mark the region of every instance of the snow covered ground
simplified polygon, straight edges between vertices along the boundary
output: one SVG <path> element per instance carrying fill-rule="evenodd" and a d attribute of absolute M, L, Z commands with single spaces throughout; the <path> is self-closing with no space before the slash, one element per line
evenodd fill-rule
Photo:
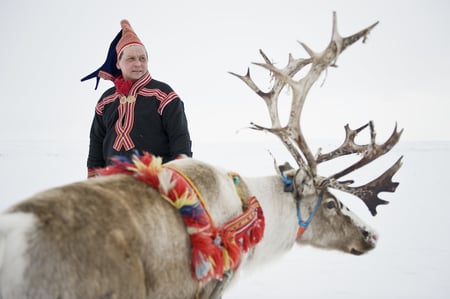
<path fill-rule="evenodd" d="M 389 161 L 380 163 L 380 169 L 389 167 L 400 155 L 404 155 L 402 167 L 393 180 L 401 183 L 395 194 L 385 193 L 380 196 L 390 201 L 390 205 L 378 207 L 378 216 L 372 217 L 364 206 L 354 197 L 343 198 L 344 203 L 379 232 L 380 238 L 377 248 L 366 255 L 354 256 L 306 247 L 302 248 L 296 247 L 290 253 L 252 273 L 244 273 L 238 282 L 225 294 L 225 299 L 265 298 L 450 298 L 449 276 L 450 272 L 450 216 L 450 201 L 447 188 L 450 165 L 450 142 L 401 142 L 389 155 Z M 10 141 L 0 141 L 0 211 L 16 202 L 44 189 L 84 179 L 86 174 L 85 163 L 87 148 L 86 141 L 73 142 L 51 141 Z M 280 161 L 288 155 L 277 152 L 275 143 L 264 147 L 250 142 L 241 144 L 194 144 L 196 158 L 239 172 L 244 176 L 273 174 L 272 161 L 264 148 L 270 148 Z"/>

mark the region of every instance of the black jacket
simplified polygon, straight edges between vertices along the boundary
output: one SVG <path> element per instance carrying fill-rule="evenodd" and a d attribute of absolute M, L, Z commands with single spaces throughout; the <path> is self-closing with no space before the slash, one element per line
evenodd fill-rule
<path fill-rule="evenodd" d="M 150 73 L 134 83 L 127 97 L 116 92 L 116 88 L 112 87 L 105 92 L 97 104 L 94 118 L 91 128 L 89 153 L 87 163 L 87 168 L 95 168 L 104 167 L 109 164 L 111 157 L 118 155 L 130 157 L 136 150 L 140 153 L 147 152 L 163 158 L 163 162 L 167 162 L 182 154 L 192 156 L 191 147 L 191 142 L 183 103 L 169 85 L 151 78 Z"/>

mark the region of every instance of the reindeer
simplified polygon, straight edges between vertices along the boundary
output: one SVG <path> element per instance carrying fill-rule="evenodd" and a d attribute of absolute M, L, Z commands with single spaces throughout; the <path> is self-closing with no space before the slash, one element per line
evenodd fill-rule
<path fill-rule="evenodd" d="M 204 200 L 204 205 L 216 227 L 222 227 L 229 221 L 243 213 L 243 198 L 256 197 L 264 216 L 265 234 L 255 246 L 239 251 L 240 259 L 234 268 L 210 279 L 196 279 L 192 272 L 192 246 L 189 232 L 179 213 L 163 194 L 175 180 L 169 175 L 158 177 L 163 188 L 155 188 L 131 175 L 123 173 L 98 177 L 41 192 L 11 207 L 0 215 L 0 299 L 22 298 L 47 299 L 165 298 L 220 298 L 240 269 L 252 266 L 258 267 L 264 262 L 286 252 L 296 244 L 308 244 L 319 248 L 332 249 L 356 255 L 364 254 L 376 246 L 377 234 L 341 203 L 328 189 L 336 189 L 352 194 L 364 201 L 372 215 L 376 215 L 376 206 L 388 203 L 377 196 L 381 192 L 394 192 L 398 184 L 391 179 L 401 166 L 401 158 L 378 178 L 362 186 L 352 187 L 352 180 L 338 181 L 344 176 L 385 154 L 397 143 L 402 132 L 395 128 L 391 136 L 382 144 L 376 144 L 373 122 L 354 130 L 345 125 L 345 142 L 332 152 L 313 155 L 301 130 L 300 118 L 306 95 L 313 84 L 328 67 L 334 66 L 339 55 L 350 45 L 361 39 L 365 39 L 376 23 L 351 36 L 341 37 L 337 31 L 335 12 L 331 40 L 324 52 L 316 53 L 302 43 L 310 57 L 306 59 L 294 59 L 290 54 L 287 66 L 281 69 L 274 66 L 264 53 L 260 52 L 265 62 L 256 64 L 273 73 L 273 87 L 267 93 L 259 89 L 248 72 L 244 76 L 231 73 L 243 81 L 264 100 L 269 110 L 272 126 L 268 128 L 252 123 L 252 129 L 270 132 L 280 139 L 298 164 L 296 169 L 283 165 L 274 176 L 250 178 L 232 175 L 226 170 L 189 158 L 176 160 L 164 165 L 181 173 L 189 180 Z M 318 164 L 349 154 L 360 154 L 361 159 L 343 170 L 325 178 L 317 173 Z M 287 125 L 282 127 L 277 109 L 277 100 L 284 87 L 292 89 L 292 104 Z M 354 137 L 368 126 L 371 138 L 369 144 L 357 144 Z M 297 80 L 293 77 L 306 66 L 311 66 L 303 78 Z"/>

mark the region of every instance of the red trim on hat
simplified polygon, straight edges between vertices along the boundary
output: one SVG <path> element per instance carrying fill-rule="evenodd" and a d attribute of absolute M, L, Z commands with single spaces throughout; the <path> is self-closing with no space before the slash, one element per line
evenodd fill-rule
<path fill-rule="evenodd" d="M 109 80 L 114 81 L 114 79 L 115 79 L 113 75 L 105 71 L 101 70 L 98 73 L 98 77 L 102 78 L 106 80 Z"/>
<path fill-rule="evenodd" d="M 146 47 L 143 44 L 135 41 L 133 41 L 128 43 L 127 43 L 123 45 L 117 53 L 117 58 L 119 58 L 120 54 L 127 46 L 132 45 L 140 45 Z"/>

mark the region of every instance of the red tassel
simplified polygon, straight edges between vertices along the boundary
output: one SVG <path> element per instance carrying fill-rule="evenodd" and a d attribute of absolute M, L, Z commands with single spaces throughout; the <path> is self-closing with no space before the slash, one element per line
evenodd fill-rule
<path fill-rule="evenodd" d="M 215 278 L 219 279 L 222 278 L 224 265 L 222 256 L 222 252 L 220 248 L 213 243 L 211 236 L 203 234 L 193 234 L 190 238 L 192 246 L 192 259 L 191 264 L 193 273 L 195 278 L 199 280 L 206 280 L 211 278 Z"/>
<path fill-rule="evenodd" d="M 263 237 L 265 228 L 265 219 L 261 208 L 260 205 L 257 209 L 257 218 L 256 223 L 251 231 L 251 236 L 252 242 L 251 246 L 255 245 L 261 241 Z"/>
<path fill-rule="evenodd" d="M 148 173 L 142 172 L 144 173 L 136 174 L 134 175 L 136 179 L 137 179 L 144 182 L 150 186 L 154 188 L 158 188 L 159 184 L 159 180 L 158 176 L 150 175 L 146 174 Z"/>
<path fill-rule="evenodd" d="M 230 269 L 234 269 L 239 265 L 240 261 L 241 250 L 237 243 L 234 235 L 232 232 L 228 232 L 224 231 L 222 234 L 222 243 L 224 248 L 227 252 L 230 260 Z"/>

